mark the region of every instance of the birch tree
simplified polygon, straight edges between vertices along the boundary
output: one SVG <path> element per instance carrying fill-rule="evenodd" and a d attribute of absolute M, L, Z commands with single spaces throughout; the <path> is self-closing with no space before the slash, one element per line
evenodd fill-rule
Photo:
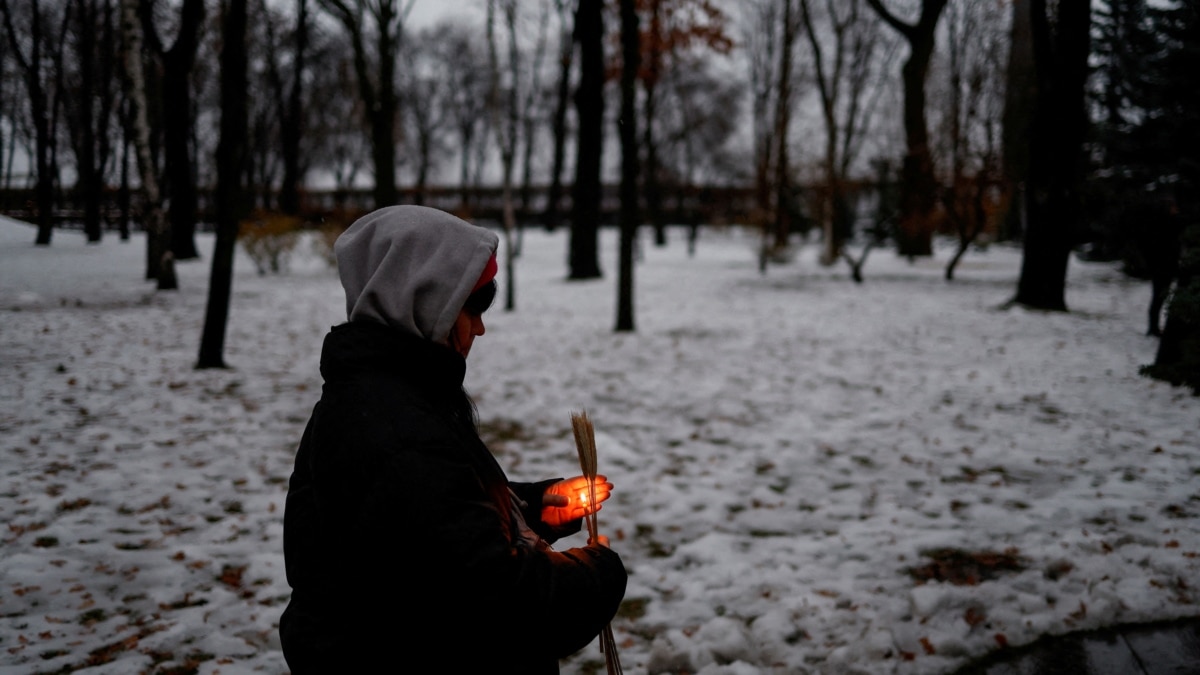
<path fill-rule="evenodd" d="M 142 26 L 138 14 L 138 0 L 121 0 L 122 26 L 127 93 L 132 109 L 132 128 L 143 201 L 142 223 L 147 237 L 147 278 L 157 279 L 158 290 L 170 290 L 178 288 L 173 255 L 168 243 L 170 226 L 163 213 L 156 167 L 151 154 L 150 131 L 144 71 Z"/>

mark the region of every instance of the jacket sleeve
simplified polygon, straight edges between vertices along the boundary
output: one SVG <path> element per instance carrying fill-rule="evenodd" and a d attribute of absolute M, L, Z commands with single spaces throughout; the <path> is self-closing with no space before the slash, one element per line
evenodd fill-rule
<path fill-rule="evenodd" d="M 421 546 L 429 552 L 433 566 L 417 576 L 440 579 L 442 594 L 439 601 L 461 609 L 455 615 L 455 628 L 501 650 L 519 644 L 553 658 L 563 658 L 586 646 L 614 616 L 624 595 L 628 575 L 617 553 L 605 547 L 589 546 L 558 552 L 513 543 L 506 529 L 507 515 L 500 514 L 472 466 L 453 461 L 451 448 L 436 452 L 402 453 L 396 457 L 395 477 L 401 480 L 403 511 L 418 515 Z"/>
<path fill-rule="evenodd" d="M 560 477 L 532 483 L 514 482 L 509 481 L 509 485 L 513 492 L 525 505 L 521 510 L 527 524 L 541 537 L 549 543 L 553 544 L 559 539 L 579 532 L 582 528 L 582 519 L 576 519 L 558 527 L 550 526 L 541 520 L 541 513 L 543 506 L 543 498 L 547 488 L 564 479 Z"/>

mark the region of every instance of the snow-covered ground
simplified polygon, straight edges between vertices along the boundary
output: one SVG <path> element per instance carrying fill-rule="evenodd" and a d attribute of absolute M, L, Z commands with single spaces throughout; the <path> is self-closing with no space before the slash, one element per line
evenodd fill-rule
<path fill-rule="evenodd" d="M 1157 345 L 1143 334 L 1149 289 L 1107 264 L 1071 263 L 1067 315 L 1000 308 L 1014 291 L 1020 251 L 999 245 L 969 254 L 952 284 L 940 279 L 947 254 L 913 264 L 880 250 L 871 255 L 861 287 L 842 268 L 820 268 L 811 244 L 791 264 L 757 272 L 752 238 L 730 229 L 705 229 L 691 258 L 678 231 L 663 250 L 646 244 L 637 272 L 637 333 L 615 335 L 615 239 L 604 233 L 602 282 L 565 282 L 566 235 L 527 231 L 517 274 L 517 312 L 494 308 L 469 363 L 468 382 L 494 450 L 515 479 L 578 473 L 568 414 L 586 408 L 597 426 L 599 466 L 618 487 L 600 520 L 631 572 L 625 610 L 613 626 L 628 673 L 939 673 L 999 647 L 1076 629 L 1200 614 L 1200 398 L 1137 374 Z M 288 597 L 281 546 L 283 504 L 295 445 L 321 386 L 316 364 L 323 335 L 345 312 L 337 276 L 304 244 L 287 275 L 258 277 L 248 259 L 239 257 L 226 348 L 230 370 L 194 371 L 204 311 L 209 262 L 179 264 L 182 291 L 157 294 L 143 279 L 143 241 L 87 246 L 77 232 L 57 232 L 51 248 L 34 248 L 32 226 L 0 220 L 0 619 L 0 672 L 91 672 L 286 672 L 275 628 Z M 603 659 L 594 644 L 564 664 L 564 673 L 595 673 Z"/>

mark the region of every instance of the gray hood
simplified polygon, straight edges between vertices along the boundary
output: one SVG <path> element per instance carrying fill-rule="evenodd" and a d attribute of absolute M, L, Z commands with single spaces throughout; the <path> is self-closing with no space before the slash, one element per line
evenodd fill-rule
<path fill-rule="evenodd" d="M 334 249 L 341 281 L 346 294 L 348 321 L 366 320 L 387 325 L 406 333 L 437 342 L 446 340 L 455 320 L 498 245 L 498 235 L 434 208 L 407 205 L 381 208 L 358 219 L 337 239 Z"/>

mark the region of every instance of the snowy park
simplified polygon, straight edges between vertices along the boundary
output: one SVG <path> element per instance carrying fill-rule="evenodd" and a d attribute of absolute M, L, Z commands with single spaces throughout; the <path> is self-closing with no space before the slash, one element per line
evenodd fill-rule
<path fill-rule="evenodd" d="M 1009 308 L 1021 264 L 1021 249 L 1004 243 L 970 250 L 950 283 L 942 279 L 950 245 L 914 262 L 877 249 L 856 285 L 845 266 L 821 267 L 817 242 L 798 243 L 793 261 L 758 271 L 756 234 L 734 227 L 704 227 L 691 256 L 681 229 L 659 248 L 644 231 L 636 271 L 636 332 L 614 333 L 617 233 L 601 232 L 603 280 L 566 281 L 567 232 L 528 228 L 515 269 L 516 311 L 493 307 L 468 362 L 467 387 L 477 403 L 483 436 L 512 479 L 526 480 L 578 474 L 569 414 L 586 409 L 596 426 L 599 469 L 616 485 L 598 520 L 631 574 L 625 601 L 612 626 L 626 673 L 693 675 L 948 673 L 989 652 L 1072 631 L 1200 615 L 1200 396 L 1139 375 L 1158 343 L 1145 335 L 1149 284 L 1124 276 L 1118 264 L 1070 261 L 1065 314 Z M 342 290 L 315 237 L 301 240 L 285 273 L 260 276 L 242 250 L 237 259 L 223 370 L 194 370 L 204 315 L 213 238 L 199 234 L 203 260 L 178 264 L 181 290 L 158 292 L 144 279 L 145 241 L 85 243 L 82 233 L 59 230 L 50 247 L 33 247 L 35 227 L 0 219 L 0 673 L 286 673 L 276 626 L 289 597 L 282 546 L 284 500 L 297 442 L 322 386 L 317 363 L 324 334 L 346 317 Z M 595 643 L 561 664 L 567 675 L 604 672 L 604 659 Z"/>

